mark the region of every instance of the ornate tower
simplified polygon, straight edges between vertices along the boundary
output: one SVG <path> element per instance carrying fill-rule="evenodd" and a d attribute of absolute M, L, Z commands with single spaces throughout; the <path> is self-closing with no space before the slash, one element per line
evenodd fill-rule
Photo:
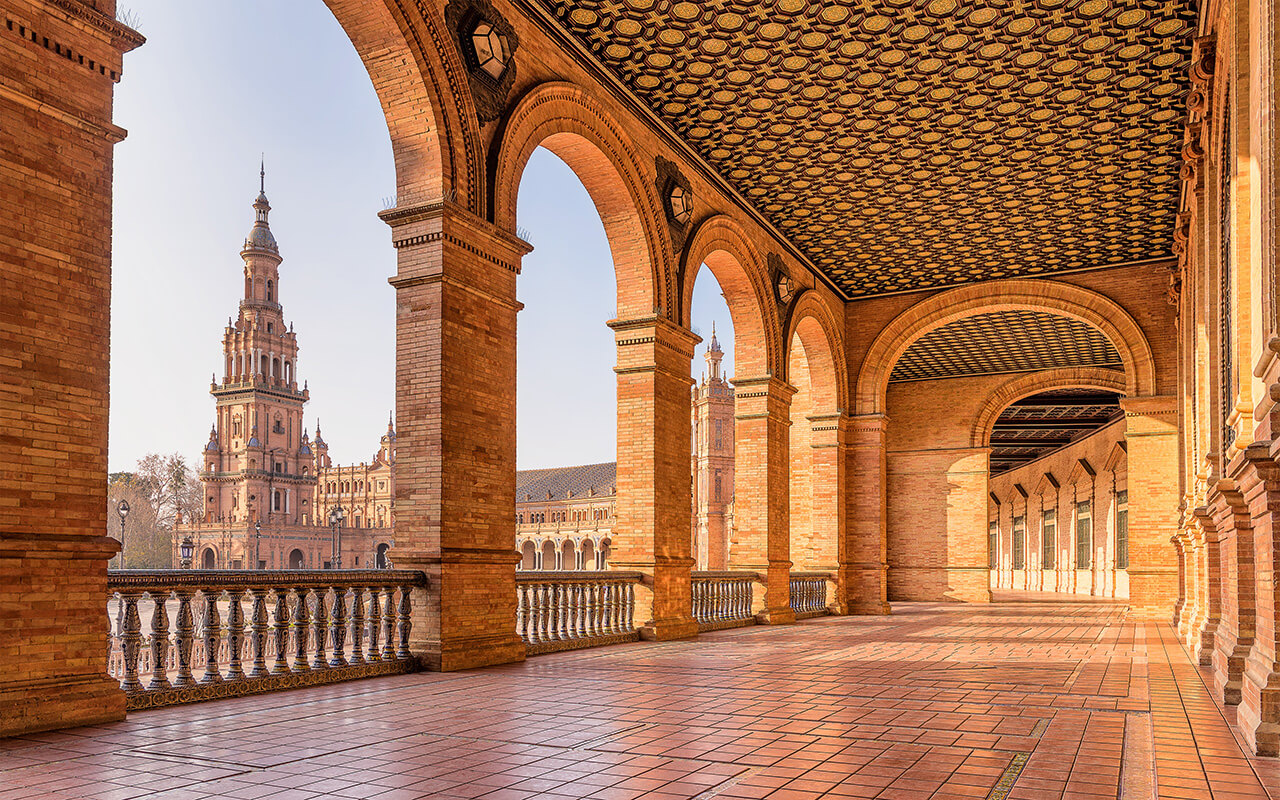
<path fill-rule="evenodd" d="M 702 381 L 692 388 L 692 460 L 694 513 L 693 518 L 693 549 L 697 569 L 723 570 L 727 567 L 729 532 L 728 516 L 733 501 L 735 440 L 734 390 L 721 372 L 723 353 L 713 326 L 712 337 L 705 353 L 707 369 Z"/>
<path fill-rule="evenodd" d="M 303 409 L 310 392 L 297 386 L 297 339 L 282 312 L 279 267 L 282 260 L 268 221 L 270 206 L 265 193 L 265 170 L 255 204 L 255 220 L 241 251 L 244 267 L 244 293 L 235 322 L 229 320 L 223 336 L 224 374 L 219 382 L 216 375 L 210 391 L 216 401 L 216 421 L 204 453 L 205 521 L 245 526 L 244 568 L 256 568 L 261 557 L 255 548 L 254 522 L 260 522 L 262 538 L 277 527 L 309 524 L 313 513 L 311 507 L 315 484 L 315 457 L 303 427 Z M 317 431 L 316 448 L 324 448 Z"/>

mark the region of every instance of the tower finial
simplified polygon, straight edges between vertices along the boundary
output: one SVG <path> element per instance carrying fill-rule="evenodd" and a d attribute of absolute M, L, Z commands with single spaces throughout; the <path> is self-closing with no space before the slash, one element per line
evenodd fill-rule
<path fill-rule="evenodd" d="M 260 191 L 265 194 L 265 153 L 261 153 L 260 170 Z"/>

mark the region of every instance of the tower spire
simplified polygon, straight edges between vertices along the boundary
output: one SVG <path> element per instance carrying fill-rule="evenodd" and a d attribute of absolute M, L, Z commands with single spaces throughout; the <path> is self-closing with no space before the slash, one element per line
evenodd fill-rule
<path fill-rule="evenodd" d="M 260 163 L 260 193 L 265 195 L 265 153 L 262 153 Z"/>

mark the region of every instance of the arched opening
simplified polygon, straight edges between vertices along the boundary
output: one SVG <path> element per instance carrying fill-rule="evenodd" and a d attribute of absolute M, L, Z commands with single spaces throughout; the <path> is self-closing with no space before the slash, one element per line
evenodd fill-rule
<path fill-rule="evenodd" d="M 521 561 L 520 566 L 520 570 L 533 570 L 537 569 L 538 555 L 538 550 L 536 545 L 531 540 L 525 540 L 520 546 Z"/>
<path fill-rule="evenodd" d="M 818 318 L 802 312 L 791 336 L 788 359 L 788 381 L 796 390 L 791 400 L 789 439 L 789 507 L 791 559 L 796 570 L 833 571 L 838 568 L 839 544 L 843 513 L 843 490 L 840 480 L 841 462 L 844 455 L 840 432 L 843 415 L 840 398 L 841 373 L 836 368 L 836 354 L 841 352 L 833 330 L 827 330 Z"/>
<path fill-rule="evenodd" d="M 565 570 L 575 570 L 578 568 L 577 561 L 577 554 L 575 542 L 571 539 L 566 539 L 562 541 L 560 548 L 560 569 Z"/>
<path fill-rule="evenodd" d="M 582 569 L 587 570 L 593 570 L 598 569 L 596 561 L 596 549 L 593 540 L 589 539 L 584 539 L 581 545 L 581 557 Z"/>
<path fill-rule="evenodd" d="M 390 562 L 388 558 L 389 544 L 384 542 L 376 544 L 374 564 L 376 569 L 386 569 L 390 568 Z"/>
<path fill-rule="evenodd" d="M 696 570 L 722 570 L 727 568 L 730 558 L 730 543 L 733 537 L 736 436 L 734 376 L 735 327 L 723 290 L 709 268 L 696 282 L 692 293 L 690 314 L 691 328 L 705 339 L 700 347 L 702 358 L 692 361 L 691 429 L 692 513 L 691 547 Z"/>
<path fill-rule="evenodd" d="M 611 539 L 607 538 L 601 541 L 598 553 L 598 564 L 597 568 L 602 570 L 608 568 L 608 564 L 611 551 Z"/>
<path fill-rule="evenodd" d="M 558 569 L 557 562 L 557 549 L 554 541 L 548 539 L 543 542 L 540 549 L 541 560 L 540 569 L 547 571 L 553 571 Z"/>
<path fill-rule="evenodd" d="M 274 283 L 272 280 L 268 279 L 266 283 L 266 300 L 269 302 L 274 302 Z"/>
<path fill-rule="evenodd" d="M 295 548 L 290 551 L 288 559 L 288 563 L 289 569 L 294 570 L 304 569 L 305 563 L 305 558 L 303 552 L 299 549 Z"/>
<path fill-rule="evenodd" d="M 217 559 L 215 551 L 210 547 L 206 547 L 203 551 L 201 559 L 201 565 L 202 569 L 211 570 L 217 568 Z"/>

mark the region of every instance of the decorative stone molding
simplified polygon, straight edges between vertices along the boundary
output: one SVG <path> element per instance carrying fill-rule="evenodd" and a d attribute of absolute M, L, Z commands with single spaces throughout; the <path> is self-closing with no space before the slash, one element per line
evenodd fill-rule
<path fill-rule="evenodd" d="M 688 234 L 692 227 L 694 201 L 691 183 L 683 174 L 675 163 L 659 155 L 655 157 L 656 185 L 670 230 L 672 248 L 677 253 L 682 250 Z"/>

